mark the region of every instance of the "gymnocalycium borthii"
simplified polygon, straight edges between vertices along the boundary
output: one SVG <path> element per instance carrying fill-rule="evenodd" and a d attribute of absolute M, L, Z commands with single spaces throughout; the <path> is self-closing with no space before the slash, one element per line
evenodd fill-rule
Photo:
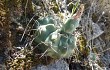
<path fill-rule="evenodd" d="M 73 51 L 76 46 L 75 44 L 76 42 L 76 38 L 74 34 L 73 36 L 73 31 L 75 31 L 75 29 L 79 26 L 79 22 L 82 14 L 83 14 L 84 9 L 84 5 L 82 3 L 79 7 L 78 11 L 73 15 L 69 18 L 68 18 L 64 24 L 61 28 L 56 28 L 55 24 L 54 20 L 55 21 L 51 16 L 47 16 L 42 19 L 38 19 L 37 22 L 39 25 L 40 26 L 36 26 L 37 30 L 35 31 L 35 35 L 36 37 L 34 41 L 36 43 L 45 43 L 46 46 L 49 46 L 45 48 L 47 49 L 43 49 L 46 47 L 44 45 L 41 49 L 41 47 L 38 47 L 42 53 L 46 53 L 44 54 L 53 58 L 68 58 L 71 54 L 72 56 Z"/>

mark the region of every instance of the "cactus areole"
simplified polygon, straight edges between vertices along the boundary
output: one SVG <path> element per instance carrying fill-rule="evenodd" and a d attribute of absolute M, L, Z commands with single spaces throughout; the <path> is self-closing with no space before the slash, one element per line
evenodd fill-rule
<path fill-rule="evenodd" d="M 67 20 L 63 26 L 61 28 L 57 29 L 54 23 L 54 20 L 50 17 L 46 17 L 42 19 L 39 19 L 38 21 L 40 25 L 39 27 L 36 27 L 37 29 L 35 33 L 36 36 L 35 41 L 37 43 L 42 43 L 42 42 L 46 44 L 46 46 L 48 46 L 45 50 L 42 48 L 46 47 L 44 46 L 41 48 L 37 48 L 41 50 L 39 51 L 44 51 L 42 52 L 46 51 L 45 54 L 46 55 L 56 59 L 57 58 L 67 58 L 71 55 L 72 55 L 74 48 L 76 47 L 75 42 L 76 42 L 75 37 L 76 36 L 72 35 L 73 31 L 75 31 L 76 27 L 80 26 L 79 25 L 79 22 L 84 9 L 84 5 L 82 4 L 81 4 L 77 12 L 72 17 L 67 19 Z"/>

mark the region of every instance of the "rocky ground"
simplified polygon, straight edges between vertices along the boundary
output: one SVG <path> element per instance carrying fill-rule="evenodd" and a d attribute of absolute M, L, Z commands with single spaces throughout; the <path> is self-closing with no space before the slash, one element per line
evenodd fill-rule
<path fill-rule="evenodd" d="M 50 0 L 54 2 L 50 3 L 49 0 L 42 1 L 42 0 L 14 0 L 12 1 L 8 0 L 6 1 L 4 0 L 0 1 L 0 2 L 0 66 L 2 70 L 16 70 L 17 68 L 21 70 L 91 70 L 109 70 L 110 66 L 110 51 L 109 49 L 110 43 L 110 1 L 108 0 L 80 0 L 80 4 L 85 4 L 85 10 L 81 19 L 80 26 L 77 30 L 80 31 L 86 40 L 86 45 L 87 49 L 88 47 L 92 49 L 88 51 L 92 54 L 89 54 L 82 51 L 83 54 L 81 55 L 78 54 L 78 58 L 77 55 L 74 59 L 73 57 L 66 59 L 54 60 L 49 57 L 39 58 L 40 57 L 39 54 L 41 52 L 36 49 L 33 51 L 29 49 L 31 49 L 30 46 L 32 46 L 33 48 L 34 44 L 32 42 L 31 44 L 32 40 L 34 31 L 31 30 L 34 28 L 35 21 L 40 17 L 44 17 L 47 14 L 52 14 L 53 17 L 55 13 L 57 17 L 56 19 L 63 18 L 65 17 L 58 13 L 60 11 L 64 13 L 65 13 L 64 9 L 67 8 L 67 10 L 71 12 L 71 6 L 67 5 L 73 0 L 67 0 L 67 3 L 65 6 L 65 2 L 66 0 L 62 1 L 58 0 Z M 93 61 L 92 55 L 95 57 Z M 76 0 L 74 0 L 73 3 L 76 3 Z M 38 54 L 37 56 L 35 53 L 35 52 Z M 53 10 L 54 12 L 50 11 Z M 94 54 L 95 51 L 95 56 Z M 59 4 L 59 8 L 58 6 Z"/>

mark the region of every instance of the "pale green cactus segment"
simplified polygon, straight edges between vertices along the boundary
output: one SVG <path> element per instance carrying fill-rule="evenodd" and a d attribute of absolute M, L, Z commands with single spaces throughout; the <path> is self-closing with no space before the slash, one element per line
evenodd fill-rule
<path fill-rule="evenodd" d="M 76 30 L 75 29 L 79 26 L 79 18 L 78 20 L 76 19 L 74 19 L 70 18 L 71 19 L 68 19 L 61 29 L 61 31 L 68 33 L 74 33 L 72 32 Z"/>
<path fill-rule="evenodd" d="M 66 58 L 70 56 L 73 52 L 72 51 L 75 47 L 75 37 L 71 35 L 66 35 L 66 38 L 65 35 L 62 35 L 60 39 L 60 44 L 58 45 L 58 49 L 60 49 L 59 55 L 60 54 L 62 54 L 61 58 L 62 57 L 66 57 Z"/>
<path fill-rule="evenodd" d="M 61 34 L 60 36 L 59 30 L 56 30 L 56 31 L 52 33 L 46 38 L 45 43 L 50 44 L 48 45 L 53 46 L 53 49 L 57 49 L 59 47 L 57 47 L 60 40 Z"/>
<path fill-rule="evenodd" d="M 54 24 L 55 24 L 55 19 L 54 21 L 53 17 L 49 16 L 47 16 L 43 18 L 39 18 L 36 23 L 37 25 L 41 25 L 40 26 L 36 26 L 37 30 L 36 29 L 35 35 L 36 37 L 34 41 L 38 43 L 42 42 L 40 41 L 44 42 L 45 40 L 48 36 L 48 35 L 56 30 L 56 28 Z"/>
<path fill-rule="evenodd" d="M 36 22 L 37 24 L 42 25 L 51 24 L 55 24 L 55 21 L 52 16 L 47 16 L 43 18 L 39 18 L 37 21 L 39 22 Z"/>
<path fill-rule="evenodd" d="M 47 38 L 45 42 L 46 43 L 51 44 L 51 48 L 48 49 L 47 54 L 47 55 L 52 57 L 54 58 L 58 58 L 69 57 L 72 53 L 73 48 L 74 50 L 75 44 L 75 37 L 66 33 L 65 34 L 61 34 L 57 29 L 56 31 L 50 34 Z"/>
<path fill-rule="evenodd" d="M 39 26 L 35 33 L 36 36 L 35 41 L 35 42 L 40 43 L 41 41 L 44 42 L 49 35 L 50 34 L 56 30 L 56 26 L 55 28 L 54 24 L 49 24 L 45 25 Z"/>

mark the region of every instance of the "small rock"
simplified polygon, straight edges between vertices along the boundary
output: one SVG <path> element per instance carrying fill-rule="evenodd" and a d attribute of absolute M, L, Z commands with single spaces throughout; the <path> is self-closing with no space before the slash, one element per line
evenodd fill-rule
<path fill-rule="evenodd" d="M 47 66 L 41 65 L 36 66 L 38 67 L 33 67 L 32 70 L 69 70 L 69 65 L 63 60 L 60 60 L 56 61 L 56 62 L 51 64 Z"/>

